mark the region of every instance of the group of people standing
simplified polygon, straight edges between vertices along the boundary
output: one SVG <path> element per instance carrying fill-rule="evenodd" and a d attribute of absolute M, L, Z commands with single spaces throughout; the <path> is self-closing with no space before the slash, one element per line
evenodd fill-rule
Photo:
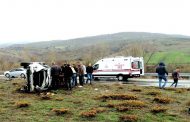
<path fill-rule="evenodd" d="M 75 64 L 71 65 L 69 63 L 65 63 L 65 64 L 61 66 L 57 65 L 54 63 L 52 63 L 51 72 L 52 81 L 51 85 L 51 89 L 56 89 L 61 87 L 65 87 L 69 90 L 72 90 L 73 87 L 78 86 L 78 82 L 80 86 L 84 86 L 83 85 L 88 83 L 92 84 L 92 80 L 93 76 L 92 77 L 93 69 L 93 68 L 90 62 L 87 68 L 84 64 L 80 63 Z M 85 76 L 87 77 L 85 82 Z"/>
<path fill-rule="evenodd" d="M 162 62 L 161 61 L 156 69 L 156 73 L 158 74 L 159 84 L 159 88 L 165 88 L 167 81 L 168 72 L 167 71 L 164 63 Z M 177 87 L 178 81 L 179 77 L 180 79 L 179 72 L 180 71 L 179 68 L 176 68 L 172 73 L 173 82 L 170 87 L 174 85 L 175 83 L 175 87 Z M 165 81 L 163 85 L 162 84 L 162 80 L 164 80 Z"/>

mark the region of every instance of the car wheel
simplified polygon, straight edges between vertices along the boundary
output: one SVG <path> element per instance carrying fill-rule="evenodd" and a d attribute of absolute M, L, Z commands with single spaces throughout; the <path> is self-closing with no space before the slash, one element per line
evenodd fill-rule
<path fill-rule="evenodd" d="M 10 74 L 6 73 L 5 76 L 5 77 L 10 78 Z"/>
<path fill-rule="evenodd" d="M 22 73 L 20 76 L 21 78 L 25 78 L 25 74 Z"/>
<path fill-rule="evenodd" d="M 97 77 L 95 77 L 94 80 L 97 81 L 100 79 Z"/>
<path fill-rule="evenodd" d="M 119 81 L 123 81 L 123 75 L 119 75 L 118 78 Z"/>

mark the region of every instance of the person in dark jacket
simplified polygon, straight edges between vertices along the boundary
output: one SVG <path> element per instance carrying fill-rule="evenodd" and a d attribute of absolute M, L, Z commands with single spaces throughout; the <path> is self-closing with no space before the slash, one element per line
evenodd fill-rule
<path fill-rule="evenodd" d="M 53 89 L 57 89 L 59 86 L 60 81 L 59 76 L 61 72 L 61 68 L 53 62 L 52 64 L 51 71 L 52 80 L 51 87 Z"/>
<path fill-rule="evenodd" d="M 89 63 L 89 64 L 86 68 L 87 78 L 86 82 L 87 84 L 89 80 L 91 85 L 92 83 L 91 84 L 92 80 L 93 75 L 92 77 L 93 70 L 93 66 L 92 68 L 91 63 Z"/>
<path fill-rule="evenodd" d="M 158 67 L 156 69 L 156 73 L 158 74 L 159 82 L 159 88 L 164 88 L 165 87 L 167 82 L 167 77 L 165 76 L 169 74 L 168 73 L 165 67 L 165 64 L 162 62 L 160 62 Z M 163 85 L 162 84 L 162 79 L 165 81 Z"/>
<path fill-rule="evenodd" d="M 72 90 L 71 79 L 71 78 L 73 74 L 72 69 L 71 69 L 69 64 L 65 64 L 62 68 L 62 71 L 64 75 L 64 81 L 66 84 L 68 90 Z"/>
<path fill-rule="evenodd" d="M 179 76 L 179 69 L 177 67 L 177 69 L 173 71 L 172 76 L 174 82 L 170 85 L 173 86 L 175 83 L 175 87 L 177 87 Z"/>
<path fill-rule="evenodd" d="M 81 64 L 78 65 L 78 71 L 79 79 L 79 83 L 82 87 L 84 83 L 84 72 L 83 65 Z"/>

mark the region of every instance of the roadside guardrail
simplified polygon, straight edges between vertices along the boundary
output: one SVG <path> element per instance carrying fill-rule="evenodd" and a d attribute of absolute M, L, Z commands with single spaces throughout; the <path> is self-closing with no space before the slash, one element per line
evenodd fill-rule
<path fill-rule="evenodd" d="M 190 73 L 179 73 L 179 76 L 182 77 L 186 77 L 190 79 Z M 155 76 L 156 78 L 157 74 L 158 73 L 144 73 L 144 76 Z M 172 75 L 172 73 L 169 73 L 168 76 L 171 77 Z"/>

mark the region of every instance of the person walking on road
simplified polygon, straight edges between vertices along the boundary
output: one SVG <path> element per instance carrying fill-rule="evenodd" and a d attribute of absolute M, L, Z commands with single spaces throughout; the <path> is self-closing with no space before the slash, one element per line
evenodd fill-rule
<path fill-rule="evenodd" d="M 173 71 L 172 76 L 174 82 L 172 83 L 170 87 L 174 85 L 175 83 L 175 87 L 177 87 L 179 76 L 179 71 L 180 71 L 177 67 L 177 69 Z"/>
<path fill-rule="evenodd" d="M 156 69 L 156 73 L 158 74 L 159 82 L 159 88 L 164 88 L 166 85 L 167 81 L 167 77 L 166 77 L 168 74 L 167 69 L 166 71 L 165 64 L 162 62 L 160 62 L 158 67 Z M 163 85 L 162 84 L 162 79 L 165 81 Z"/>

